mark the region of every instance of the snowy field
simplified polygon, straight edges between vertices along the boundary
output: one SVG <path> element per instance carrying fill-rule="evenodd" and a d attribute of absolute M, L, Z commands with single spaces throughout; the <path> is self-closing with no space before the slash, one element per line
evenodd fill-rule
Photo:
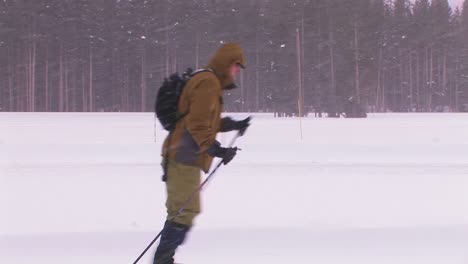
<path fill-rule="evenodd" d="M 468 114 L 376 114 L 365 120 L 303 118 L 301 136 L 299 118 L 274 118 L 269 114 L 257 115 L 246 136 L 238 140 L 238 146 L 243 149 L 231 164 L 222 168 L 203 193 L 203 212 L 188 240 L 179 252 L 177 261 L 186 264 L 304 264 L 308 263 L 327 264 L 468 264 Z M 160 146 L 165 134 L 158 126 L 155 136 L 153 114 L 52 114 L 0 113 L 0 263 L 5 264 L 131 264 L 162 227 L 165 215 L 165 190 L 160 178 Z M 227 145 L 234 134 L 222 134 L 219 140 Z M 154 247 L 140 263 L 150 264 Z"/>

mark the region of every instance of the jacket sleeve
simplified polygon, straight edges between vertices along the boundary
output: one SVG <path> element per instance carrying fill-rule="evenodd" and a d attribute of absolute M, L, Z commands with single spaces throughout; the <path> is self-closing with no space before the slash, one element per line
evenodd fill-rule
<path fill-rule="evenodd" d="M 219 84 L 215 80 L 209 79 L 203 79 L 194 89 L 190 98 L 190 105 L 189 112 L 186 118 L 186 128 L 197 144 L 202 152 L 206 151 L 214 142 L 218 128 L 211 127 L 213 122 L 214 114 L 214 110 L 217 104 L 219 104 L 219 96 L 217 87 Z"/>
<path fill-rule="evenodd" d="M 231 118 L 229 117 L 225 117 L 221 119 L 221 121 L 220 126 L 218 132 L 229 132 L 237 129 L 236 125 L 238 123 Z"/>

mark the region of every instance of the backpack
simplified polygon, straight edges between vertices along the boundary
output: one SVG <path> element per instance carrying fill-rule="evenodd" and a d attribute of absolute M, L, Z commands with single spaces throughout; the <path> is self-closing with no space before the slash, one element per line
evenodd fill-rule
<path fill-rule="evenodd" d="M 162 84 L 159 89 L 155 102 L 155 114 L 157 118 L 165 130 L 171 132 L 175 129 L 177 122 L 189 113 L 180 113 L 178 110 L 178 106 L 179 100 L 185 86 L 192 77 L 199 73 L 203 72 L 212 71 L 208 69 L 204 69 L 198 70 L 194 72 L 190 67 L 181 75 L 175 73 L 164 79 Z"/>

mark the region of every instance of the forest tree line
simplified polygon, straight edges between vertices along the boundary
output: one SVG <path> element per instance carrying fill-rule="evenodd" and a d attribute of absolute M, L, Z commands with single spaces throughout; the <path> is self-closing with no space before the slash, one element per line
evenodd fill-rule
<path fill-rule="evenodd" d="M 239 1 L 221 0 L 4 0 L 0 2 L 0 111 L 102 111 L 143 112 L 152 111 L 156 93 L 164 78 L 175 72 L 183 72 L 187 67 L 203 68 L 215 50 L 223 43 L 233 41 L 240 43 L 244 49 L 248 64 L 237 81 L 240 88 L 225 94 L 225 111 L 265 112 L 270 111 L 302 114 L 312 111 L 339 111 L 350 97 L 362 104 L 368 111 L 387 112 L 468 111 L 468 0 L 459 8 L 451 9 L 447 0 L 246 0 Z"/>

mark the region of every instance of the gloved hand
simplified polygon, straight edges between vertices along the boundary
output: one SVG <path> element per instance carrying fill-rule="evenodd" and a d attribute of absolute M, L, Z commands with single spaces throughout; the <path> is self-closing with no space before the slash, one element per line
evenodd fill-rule
<path fill-rule="evenodd" d="M 251 116 L 250 118 L 250 116 L 245 119 L 237 122 L 237 129 L 239 132 L 240 136 L 243 136 L 250 125 Z"/>
<path fill-rule="evenodd" d="M 216 141 L 209 147 L 208 152 L 209 156 L 221 158 L 224 165 L 227 165 L 235 156 L 237 152 L 238 148 L 236 147 L 230 147 L 226 148 L 222 147 L 221 146 L 220 142 Z"/>
<path fill-rule="evenodd" d="M 222 132 L 227 132 L 235 130 L 239 131 L 240 136 L 243 136 L 250 125 L 251 116 L 245 119 L 240 121 L 236 121 L 230 118 L 231 117 L 226 117 L 222 119 L 222 126 L 220 130 Z"/>

